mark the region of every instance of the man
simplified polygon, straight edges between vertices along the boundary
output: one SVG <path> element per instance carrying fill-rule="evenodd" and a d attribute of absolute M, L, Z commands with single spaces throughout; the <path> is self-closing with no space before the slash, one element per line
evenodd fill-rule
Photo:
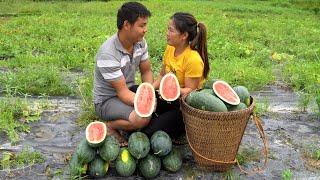
<path fill-rule="evenodd" d="M 153 78 L 150 61 L 149 61 L 147 44 L 144 38 L 147 28 L 148 19 L 151 15 L 150 11 L 143 5 L 137 2 L 127 2 L 122 5 L 117 14 L 117 22 L 118 32 L 115 34 L 102 44 L 97 54 L 94 75 L 94 95 L 95 111 L 102 120 L 107 120 L 106 124 L 108 128 L 109 134 L 113 135 L 124 145 L 128 144 L 120 135 L 118 130 L 131 131 L 142 128 L 148 125 L 150 118 L 140 118 L 135 112 L 133 106 L 136 86 L 135 85 L 135 73 L 138 67 L 140 69 L 142 81 L 151 83 L 153 82 Z"/>

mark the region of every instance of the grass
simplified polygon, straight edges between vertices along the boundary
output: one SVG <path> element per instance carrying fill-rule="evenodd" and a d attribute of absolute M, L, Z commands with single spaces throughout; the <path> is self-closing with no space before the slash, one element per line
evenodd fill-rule
<path fill-rule="evenodd" d="M 256 162 L 259 161 L 260 157 L 260 153 L 259 150 L 258 150 L 251 148 L 247 147 L 243 147 L 241 148 L 240 148 L 238 153 L 236 157 L 236 158 L 240 165 L 243 165 L 251 162 L 254 161 Z"/>
<path fill-rule="evenodd" d="M 319 52 L 316 42 L 319 38 L 316 33 L 320 31 L 317 25 L 317 15 L 311 12 L 312 7 L 316 8 L 318 4 L 311 1 L 307 7 L 301 9 L 298 1 L 286 1 L 282 4 L 278 1 L 243 1 L 226 2 L 222 1 L 212 2 L 208 1 L 196 2 L 191 1 L 178 7 L 174 2 L 152 1 L 143 3 L 152 10 L 153 15 L 149 22 L 149 31 L 146 36 L 152 61 L 154 72 L 159 71 L 159 65 L 165 45 L 165 32 L 168 19 L 174 11 L 185 11 L 192 12 L 199 20 L 204 22 L 208 28 L 208 49 L 210 56 L 211 71 L 209 77 L 223 79 L 233 84 L 239 84 L 247 86 L 251 90 L 255 90 L 275 81 L 271 72 L 272 62 L 269 58 L 274 52 L 285 53 L 294 56 L 296 60 L 305 59 L 314 59 Z M 64 76 L 56 76 L 61 72 L 92 72 L 95 54 L 102 42 L 116 31 L 115 24 L 116 10 L 123 3 L 118 1 L 102 2 L 84 2 L 80 1 L 70 2 L 30 2 L 30 1 L 11 3 L 5 2 L 0 3 L 0 7 L 3 11 L 0 16 L 5 17 L 1 24 L 1 33 L 0 40 L 1 46 L 0 55 L 3 60 L 0 64 L 10 70 L 11 77 L 2 78 L 1 84 L 17 88 L 21 92 L 37 95 L 43 93 L 50 95 L 74 95 L 76 86 L 65 88 Z M 20 84 L 23 80 L 27 84 L 40 77 L 44 78 L 34 85 L 35 88 L 26 89 L 24 84 Z M 19 78 L 19 73 L 29 72 L 28 76 Z M 42 84 L 51 83 L 48 88 L 43 88 Z M 202 11 L 193 9 L 196 3 Z M 13 79 L 10 84 L 5 83 L 8 78 Z M 49 70 L 47 75 L 43 76 L 43 72 Z M 50 75 L 58 77 L 54 81 Z M 269 20 L 273 20 L 271 25 Z"/>
<path fill-rule="evenodd" d="M 194 14 L 197 19 L 207 25 L 208 35 L 208 48 L 211 70 L 209 74 L 209 78 L 223 79 L 233 85 L 245 85 L 250 91 L 262 89 L 265 85 L 274 83 L 276 77 L 272 72 L 273 67 L 280 64 L 284 69 L 281 75 L 286 82 L 296 91 L 304 93 L 311 97 L 320 99 L 319 90 L 320 79 L 318 71 L 319 65 L 320 48 L 317 44 L 320 40 L 319 15 L 320 2 L 315 0 L 277 0 L 261 1 L 253 0 L 245 1 L 241 0 L 223 1 L 187 1 L 189 2 L 157 1 L 143 1 L 153 14 L 149 21 L 146 37 L 148 44 L 153 71 L 156 77 L 160 69 L 162 56 L 166 44 L 165 37 L 168 20 L 173 13 L 179 11 L 185 11 Z M 99 47 L 105 40 L 116 32 L 116 11 L 124 1 L 31 1 L 0 1 L 0 93 L 20 95 L 75 96 L 83 99 L 83 113 L 78 122 L 79 124 L 85 125 L 96 118 L 92 102 L 92 80 L 95 55 Z M 4 113 L 3 118 L 14 119 L 9 113 Z M 11 109 L 18 105 L 12 105 L 5 107 Z M 23 128 L 13 126 L 11 129 Z M 136 82 L 140 82 L 139 75 Z M 310 101 L 303 101 L 303 105 Z"/>
<path fill-rule="evenodd" d="M 285 169 L 287 170 L 282 171 L 281 175 L 281 179 L 284 180 L 291 180 L 292 178 L 292 173 L 290 169 Z"/>
<path fill-rule="evenodd" d="M 241 178 L 240 179 L 240 174 L 234 172 L 230 170 L 229 170 L 223 174 L 223 179 L 226 180 L 240 180 Z"/>
<path fill-rule="evenodd" d="M 1 98 L 0 105 L 0 133 L 4 132 L 11 142 L 15 143 L 19 141 L 19 132 L 29 132 L 30 128 L 29 123 L 40 120 L 41 114 L 43 110 L 49 108 L 49 103 L 44 99 L 39 102 L 30 103 L 27 99 L 16 97 L 8 97 L 10 96 Z"/>
<path fill-rule="evenodd" d="M 6 152 L 3 152 L 1 161 L 0 162 L 0 170 L 7 170 L 25 167 L 31 165 L 38 163 L 41 163 L 45 161 L 44 157 L 39 152 L 31 150 L 27 148 L 24 148 L 22 151 L 16 154 L 10 152 L 4 151 Z"/>
<path fill-rule="evenodd" d="M 259 116 L 265 115 L 269 110 L 270 104 L 270 102 L 268 98 L 264 98 L 258 102 L 256 102 L 256 106 L 255 107 L 254 112 Z"/>

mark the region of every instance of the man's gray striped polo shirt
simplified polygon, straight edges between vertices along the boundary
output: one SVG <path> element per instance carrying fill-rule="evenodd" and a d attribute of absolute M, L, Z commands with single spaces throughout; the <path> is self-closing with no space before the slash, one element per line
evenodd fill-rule
<path fill-rule="evenodd" d="M 116 96 L 116 90 L 111 86 L 110 81 L 118 80 L 123 75 L 126 81 L 128 88 L 135 84 L 135 73 L 139 66 L 140 62 L 144 61 L 148 59 L 148 55 L 147 44 L 145 39 L 135 44 L 133 50 L 133 57 L 123 47 L 116 33 L 106 41 L 102 45 L 99 50 L 96 56 L 96 59 L 94 75 L 94 103 L 97 104 L 103 102 L 108 99 L 112 97 Z"/>

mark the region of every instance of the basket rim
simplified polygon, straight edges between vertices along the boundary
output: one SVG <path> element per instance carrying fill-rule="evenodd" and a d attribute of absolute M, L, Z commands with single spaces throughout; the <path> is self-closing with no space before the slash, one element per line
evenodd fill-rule
<path fill-rule="evenodd" d="M 210 115 L 217 115 L 236 114 L 247 111 L 253 111 L 253 110 L 255 106 L 254 98 L 251 95 L 250 98 L 250 106 L 244 109 L 239 110 L 235 111 L 220 112 L 206 111 L 199 109 L 193 107 L 186 103 L 186 98 L 192 91 L 182 95 L 182 96 L 180 100 L 182 106 L 181 107 L 182 111 L 184 108 L 185 107 L 191 110 L 191 111 L 200 112 L 203 114 Z"/>

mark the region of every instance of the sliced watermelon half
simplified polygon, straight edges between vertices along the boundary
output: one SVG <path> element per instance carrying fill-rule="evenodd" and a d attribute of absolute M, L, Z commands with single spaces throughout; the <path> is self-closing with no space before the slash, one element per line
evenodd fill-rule
<path fill-rule="evenodd" d="M 138 88 L 135 95 L 134 102 L 134 109 L 138 116 L 143 117 L 150 117 L 152 114 L 154 110 L 156 101 L 155 92 L 154 88 L 153 87 L 150 83 L 141 83 Z"/>
<path fill-rule="evenodd" d="M 161 97 L 166 101 L 174 101 L 179 98 L 180 94 L 180 86 L 177 77 L 172 73 L 168 73 L 164 76 L 163 76 L 161 80 L 159 89 Z"/>
<path fill-rule="evenodd" d="M 107 135 L 107 128 L 105 123 L 98 121 L 93 121 L 95 122 L 91 122 L 86 128 L 86 133 L 85 131 L 86 139 L 88 143 L 91 147 L 98 147 L 102 145 Z"/>
<path fill-rule="evenodd" d="M 224 81 L 220 80 L 216 81 L 215 81 L 212 86 L 213 90 L 218 97 L 223 101 L 231 105 L 238 105 L 240 103 L 240 99 L 236 92 L 233 89 L 229 84 Z"/>

